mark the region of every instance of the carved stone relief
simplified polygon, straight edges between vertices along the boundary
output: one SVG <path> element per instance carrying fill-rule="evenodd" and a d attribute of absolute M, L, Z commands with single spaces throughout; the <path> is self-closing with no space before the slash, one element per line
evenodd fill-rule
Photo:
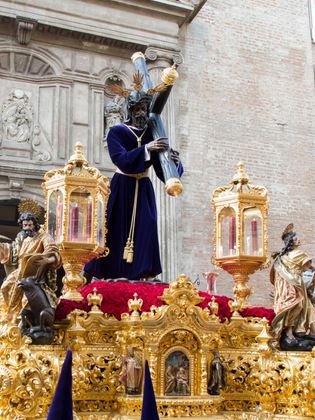
<path fill-rule="evenodd" d="M 52 159 L 52 148 L 49 141 L 45 135 L 43 130 L 41 130 L 40 125 L 35 125 L 34 130 L 34 135 L 32 143 L 32 148 L 33 152 L 32 154 L 32 158 L 38 161 L 48 161 Z"/>
<path fill-rule="evenodd" d="M 33 127 L 34 113 L 32 105 L 30 102 L 30 94 L 18 89 L 11 91 L 7 100 L 3 103 L 1 111 L 1 129 L 2 127 L 1 143 L 4 141 L 10 142 L 29 143 L 33 134 Z"/>
<path fill-rule="evenodd" d="M 47 161 L 51 159 L 51 147 L 49 143 L 44 141 L 40 126 L 34 119 L 34 109 L 31 100 L 31 94 L 20 89 L 15 89 L 10 92 L 8 98 L 4 102 L 1 108 L 0 125 L 0 145 L 7 155 L 16 156 L 29 157 L 41 161 Z"/>

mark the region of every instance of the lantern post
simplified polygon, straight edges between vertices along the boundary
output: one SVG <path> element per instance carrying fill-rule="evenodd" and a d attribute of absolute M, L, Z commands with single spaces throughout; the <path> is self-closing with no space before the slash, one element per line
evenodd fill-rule
<path fill-rule="evenodd" d="M 83 299 L 78 290 L 85 282 L 85 278 L 81 274 L 84 265 L 95 257 L 106 256 L 109 251 L 106 245 L 106 230 L 105 226 L 106 218 L 105 212 L 109 193 L 109 180 L 100 174 L 99 170 L 89 166 L 83 152 L 83 145 L 76 142 L 75 151 L 63 169 L 57 169 L 47 172 L 42 186 L 46 197 L 46 230 L 54 239 L 59 247 L 60 253 L 62 257 L 65 276 L 63 280 L 64 286 L 64 292 L 61 298 L 79 301 Z"/>
<path fill-rule="evenodd" d="M 212 198 L 212 203 L 215 219 L 214 250 L 213 261 L 215 265 L 222 268 L 234 277 L 235 285 L 233 289 L 235 299 L 233 306 L 233 310 L 238 310 L 247 306 L 251 290 L 248 286 L 249 276 L 259 268 L 265 266 L 268 260 L 267 251 L 267 221 L 268 203 L 269 199 L 266 188 L 262 186 L 255 186 L 250 183 L 242 162 L 237 165 L 237 171 L 229 185 L 217 188 L 213 191 Z"/>

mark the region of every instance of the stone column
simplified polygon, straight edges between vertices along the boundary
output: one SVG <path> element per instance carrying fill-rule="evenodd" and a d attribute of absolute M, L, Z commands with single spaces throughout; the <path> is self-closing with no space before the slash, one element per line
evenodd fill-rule
<path fill-rule="evenodd" d="M 156 196 L 158 215 L 158 229 L 160 245 L 161 259 L 163 272 L 161 277 L 163 281 L 169 282 L 173 280 L 180 274 L 179 271 L 177 256 L 177 220 L 179 216 L 178 205 L 179 198 L 168 196 L 164 190 L 164 185 L 156 176 L 152 171 L 151 176 Z M 182 57 L 179 51 L 164 49 L 150 45 L 145 52 L 148 67 L 151 79 L 154 85 L 161 82 L 161 74 L 163 69 L 170 66 L 174 63 L 178 64 L 182 63 Z M 162 113 L 162 118 L 166 129 L 171 147 L 180 151 L 179 139 L 175 138 L 175 119 L 173 90 L 169 97 L 166 105 Z"/>

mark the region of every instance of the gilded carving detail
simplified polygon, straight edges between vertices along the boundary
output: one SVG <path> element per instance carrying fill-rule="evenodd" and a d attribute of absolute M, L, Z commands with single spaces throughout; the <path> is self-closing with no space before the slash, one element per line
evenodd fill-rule
<path fill-rule="evenodd" d="M 173 331 L 165 336 L 162 339 L 159 347 L 161 352 L 165 352 L 169 347 L 183 346 L 192 352 L 196 352 L 197 351 L 199 346 L 196 338 L 192 332 L 185 330 L 175 330 L 177 331 Z"/>

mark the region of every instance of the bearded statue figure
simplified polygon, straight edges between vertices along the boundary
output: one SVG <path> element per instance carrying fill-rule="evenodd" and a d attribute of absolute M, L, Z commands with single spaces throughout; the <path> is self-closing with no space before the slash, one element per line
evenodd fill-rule
<path fill-rule="evenodd" d="M 315 310 L 309 297 L 302 277 L 302 273 L 307 270 L 313 270 L 311 258 L 300 248 L 300 241 L 295 233 L 293 224 L 289 224 L 281 236 L 285 247 L 279 252 L 273 254 L 274 262 L 271 271 L 270 279 L 275 288 L 274 299 L 274 308 L 276 315 L 272 323 L 272 330 L 274 337 L 280 344 L 280 349 L 284 350 L 303 351 L 311 351 L 315 343 Z"/>
<path fill-rule="evenodd" d="M 9 323 L 15 324 L 18 316 L 20 315 L 22 308 L 26 307 L 27 302 L 22 289 L 18 284 L 22 279 L 33 276 L 41 281 L 41 286 L 45 293 L 52 308 L 56 307 L 57 299 L 55 294 L 56 288 L 56 271 L 61 265 L 61 259 L 58 248 L 53 239 L 49 234 L 41 230 L 37 217 L 33 214 L 29 212 L 23 212 L 18 220 L 18 223 L 22 229 L 18 234 L 15 240 L 11 244 L 5 243 L 0 243 L 0 262 L 5 264 L 8 274 L 1 287 L 1 291 L 7 308 L 7 319 Z"/>
<path fill-rule="evenodd" d="M 149 76 L 145 69 L 137 71 L 134 75 L 133 80 L 134 89 L 129 90 L 117 85 L 111 85 L 112 92 L 126 98 L 127 120 L 122 124 L 115 125 L 108 131 L 107 142 L 109 155 L 116 169 L 111 181 L 110 188 L 111 192 L 107 206 L 107 243 L 111 253 L 105 258 L 98 258 L 85 265 L 85 272 L 94 277 L 100 279 L 151 280 L 162 273 L 160 257 L 157 222 L 157 211 L 154 190 L 149 175 L 149 168 L 153 167 L 157 176 L 162 182 L 166 182 L 160 158 L 160 153 L 169 153 L 169 160 L 175 166 L 177 174 L 181 175 L 184 171 L 179 158 L 179 153 L 169 148 L 168 139 L 164 136 L 156 137 L 158 123 L 153 124 L 150 115 L 154 101 L 158 112 L 163 108 L 169 93 L 170 86 L 163 84 L 148 89 L 146 81 Z"/>

